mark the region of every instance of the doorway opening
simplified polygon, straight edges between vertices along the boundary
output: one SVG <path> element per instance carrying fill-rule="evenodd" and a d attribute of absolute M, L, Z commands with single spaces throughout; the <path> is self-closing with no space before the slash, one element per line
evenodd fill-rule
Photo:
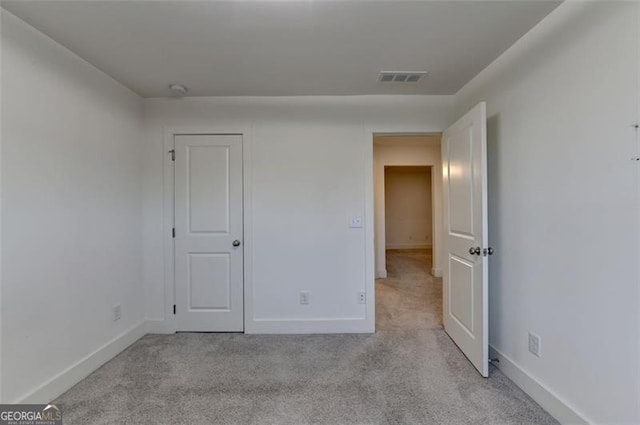
<path fill-rule="evenodd" d="M 494 253 L 488 242 L 487 181 L 487 153 L 486 102 L 480 102 L 440 134 L 406 135 L 374 133 L 372 151 L 373 167 L 374 269 L 377 280 L 374 284 L 375 306 L 374 326 L 379 329 L 399 327 L 435 328 L 424 318 L 416 317 L 418 313 L 435 315 L 437 327 L 447 333 L 483 377 L 489 376 L 488 313 L 488 257 Z M 427 273 L 424 261 L 417 260 L 418 268 L 407 267 L 410 258 L 398 259 L 395 264 L 387 264 L 385 205 L 385 166 L 430 166 L 432 173 L 433 248 L 431 273 Z M 430 295 L 429 302 L 426 306 L 424 296 Z M 407 271 L 401 275 L 388 272 Z M 412 297 L 411 292 L 417 292 L 419 297 Z M 417 309 L 405 308 L 412 307 L 421 303 Z M 390 257 L 390 263 L 397 259 Z"/>
<path fill-rule="evenodd" d="M 423 250 L 432 251 L 432 193 L 431 166 L 385 166 L 384 172 L 385 204 L 385 234 L 386 250 Z"/>
<path fill-rule="evenodd" d="M 442 227 L 442 170 L 439 134 L 405 135 L 387 135 L 374 135 L 373 145 L 374 161 L 374 199 L 376 274 L 376 329 L 417 328 L 442 328 L 442 290 L 441 269 L 439 265 Z"/>

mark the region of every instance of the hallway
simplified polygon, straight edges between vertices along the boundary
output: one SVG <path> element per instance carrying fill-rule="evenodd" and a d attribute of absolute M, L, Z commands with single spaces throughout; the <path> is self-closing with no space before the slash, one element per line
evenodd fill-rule
<path fill-rule="evenodd" d="M 376 330 L 413 329 L 442 329 L 442 279 L 433 277 L 430 273 L 432 265 L 432 251 L 426 250 L 386 250 L 388 278 L 376 280 Z"/>

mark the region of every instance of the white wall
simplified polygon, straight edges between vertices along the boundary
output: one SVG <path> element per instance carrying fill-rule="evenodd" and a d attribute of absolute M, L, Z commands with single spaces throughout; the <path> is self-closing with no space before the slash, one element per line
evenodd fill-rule
<path fill-rule="evenodd" d="M 145 101 L 145 133 L 144 140 L 145 276 L 147 300 L 147 318 L 158 321 L 155 329 L 162 330 L 166 307 L 173 296 L 169 290 L 165 297 L 163 263 L 163 239 L 167 234 L 163 224 L 163 164 L 167 158 L 163 146 L 163 130 L 172 127 L 203 129 L 214 126 L 219 130 L 241 128 L 250 128 L 250 158 L 246 175 L 252 194 L 251 225 L 253 230 L 245 237 L 251 247 L 252 274 L 245 277 L 245 285 L 249 285 L 253 301 L 246 306 L 250 314 L 245 324 L 247 332 L 364 332 L 373 330 L 373 296 L 369 296 L 367 306 L 357 304 L 357 293 L 364 290 L 373 295 L 373 196 L 372 133 L 382 131 L 393 132 L 442 131 L 449 122 L 452 100 L 449 96 L 357 96 L 347 97 L 149 99 Z M 348 229 L 348 217 L 362 213 L 365 225 L 363 229 Z M 310 290 L 310 304 L 302 307 L 297 300 L 300 290 Z"/>
<path fill-rule="evenodd" d="M 425 135 L 423 136 L 376 136 L 374 143 L 375 228 L 375 269 L 376 277 L 381 278 L 387 277 L 385 251 L 386 251 L 384 170 L 386 166 L 430 166 L 432 171 L 432 183 L 435 188 L 442 188 L 442 171 L 439 135 Z M 433 212 L 432 216 L 433 234 L 432 242 L 433 248 L 433 262 L 432 273 L 438 277 L 442 275 L 440 263 L 442 256 L 442 190 L 434 190 L 433 195 L 432 206 Z M 443 131 L 452 121 L 451 116 L 445 126 L 439 131 Z"/>
<path fill-rule="evenodd" d="M 638 122 L 638 2 L 566 2 L 460 91 L 455 98 L 458 116 L 483 99 L 488 104 L 489 238 L 497 253 L 490 260 L 490 343 L 502 358 L 500 365 L 563 421 L 578 420 L 563 408 L 545 399 L 539 385 L 591 423 L 640 423 L 639 320 L 639 165 L 630 159 L 638 155 L 638 142 L 631 124 Z M 542 357 L 535 357 L 527 351 L 527 334 L 529 330 L 542 337 Z"/>
<path fill-rule="evenodd" d="M 386 167 L 385 172 L 385 219 L 386 249 L 409 249 L 432 248 L 432 200 L 431 167 Z"/>
<path fill-rule="evenodd" d="M 252 189 L 252 277 L 253 302 L 247 329 L 256 332 L 370 331 L 373 296 L 366 307 L 356 303 L 357 291 L 373 291 L 373 133 L 441 132 L 458 116 L 483 99 L 488 104 L 490 241 L 496 252 L 490 267 L 490 342 L 512 377 L 524 376 L 553 395 L 577 416 L 595 423 L 640 423 L 639 259 L 640 214 L 638 165 L 629 159 L 639 154 L 636 136 L 629 124 L 638 122 L 638 3 L 566 3 L 554 12 L 456 95 L 456 114 L 452 114 L 451 96 L 369 96 L 355 97 L 151 99 L 144 101 L 143 170 L 139 170 L 140 99 L 59 45 L 2 11 L 2 318 L 2 401 L 13 402 L 38 391 L 38 387 L 140 323 L 143 309 L 142 277 L 146 296 L 146 317 L 162 324 L 170 295 L 165 295 L 163 261 L 163 138 L 165 127 L 200 128 L 211 126 L 250 129 L 250 185 Z M 394 161 L 376 161 L 376 181 L 385 165 L 434 165 L 440 162 L 439 150 L 433 160 L 417 162 L 409 152 L 399 153 Z M 537 358 L 527 352 L 527 331 L 542 336 L 542 356 Z M 361 231 L 347 228 L 347 217 L 363 213 L 366 225 Z M 539 398 L 557 417 L 570 418 L 568 411 Z M 111 306 L 122 302 L 123 319 L 111 322 Z M 298 305 L 298 292 L 311 291 L 311 305 Z M 384 240 L 377 248 L 378 262 L 384 254 Z M 140 231 L 144 210 L 144 257 Z M 439 232 L 433 233 L 437 250 Z M 381 205 L 376 201 L 376 221 Z"/>
<path fill-rule="evenodd" d="M 144 316 L 142 273 L 142 218 L 140 157 L 141 101 L 137 96 L 53 41 L 2 10 L 2 240 L 2 396 L 4 402 L 29 401 L 47 401 L 97 365 L 91 354 L 141 323 Z M 122 304 L 122 320 L 112 322 L 112 305 Z M 65 384 L 55 378 L 72 367 L 73 373 L 65 375 Z"/>

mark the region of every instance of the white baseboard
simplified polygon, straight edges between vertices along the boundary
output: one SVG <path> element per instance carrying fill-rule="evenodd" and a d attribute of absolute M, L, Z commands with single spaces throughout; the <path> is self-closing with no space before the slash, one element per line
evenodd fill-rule
<path fill-rule="evenodd" d="M 388 250 L 401 249 L 428 249 L 432 248 L 432 244 L 416 243 L 407 243 L 405 244 L 389 244 L 384 247 Z"/>
<path fill-rule="evenodd" d="M 547 388 L 528 373 L 512 360 L 490 345 L 489 348 L 489 354 L 490 358 L 497 358 L 499 362 L 493 364 L 499 369 L 512 381 L 562 424 L 589 424 L 590 422 L 574 408 L 570 406 L 556 394 Z"/>
<path fill-rule="evenodd" d="M 382 269 L 380 270 L 376 270 L 375 278 L 378 279 L 386 279 L 387 277 L 387 271 L 386 269 Z"/>
<path fill-rule="evenodd" d="M 363 318 L 342 318 L 340 319 L 309 319 L 305 320 L 295 319 L 255 319 L 251 322 L 245 323 L 245 334 L 331 334 L 354 333 L 374 333 L 376 325 Z"/>
<path fill-rule="evenodd" d="M 431 273 L 434 277 L 442 277 L 442 270 L 437 268 L 432 268 Z"/>
<path fill-rule="evenodd" d="M 350 333 L 374 333 L 374 326 L 363 318 L 340 318 L 336 319 L 256 319 L 245 323 L 245 329 L 244 333 L 249 334 L 327 334 Z M 168 329 L 165 321 L 160 319 L 151 320 L 147 319 L 145 326 L 145 333 L 152 334 L 171 334 L 176 332 L 172 329 Z"/>
<path fill-rule="evenodd" d="M 147 319 L 145 323 L 145 333 L 150 334 L 171 334 L 176 332 L 172 329 L 168 329 L 168 326 L 165 320 L 161 319 Z"/>
<path fill-rule="evenodd" d="M 107 362 L 145 335 L 145 322 L 142 321 L 122 333 L 96 350 L 34 389 L 11 403 L 16 404 L 46 404 L 58 397 Z"/>

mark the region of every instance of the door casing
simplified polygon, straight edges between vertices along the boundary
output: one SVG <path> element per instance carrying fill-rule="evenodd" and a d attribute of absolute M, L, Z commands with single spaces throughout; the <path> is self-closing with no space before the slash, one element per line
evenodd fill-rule
<path fill-rule="evenodd" d="M 375 278 L 386 278 L 386 259 L 379 252 L 385 250 L 386 239 L 385 235 L 386 223 L 386 214 L 384 208 L 380 208 L 380 204 L 385 205 L 384 181 L 379 182 L 383 187 L 376 186 L 376 178 L 380 178 L 387 166 L 424 166 L 431 167 L 432 189 L 432 209 L 433 261 L 431 273 L 434 277 L 441 277 L 440 261 L 442 244 L 441 238 L 442 234 L 442 186 L 434 183 L 440 181 L 441 171 L 441 158 L 439 154 L 437 159 L 424 161 L 398 162 L 386 162 L 373 165 L 374 205 L 373 215 L 374 219 L 374 250 Z M 381 135 L 398 137 L 409 136 L 420 136 L 441 138 L 441 133 L 434 132 L 420 133 L 376 133 L 372 134 L 372 140 Z M 441 146 L 441 140 L 438 145 Z"/>
<path fill-rule="evenodd" d="M 165 333 L 176 333 L 177 325 L 173 311 L 175 300 L 175 289 L 174 239 L 172 233 L 174 225 L 174 185 L 175 179 L 173 161 L 170 153 L 174 148 L 174 136 L 179 135 L 242 135 L 243 197 L 243 242 L 244 302 L 244 333 L 251 333 L 253 320 L 253 286 L 252 263 L 253 234 L 252 229 L 251 162 L 251 132 L 249 127 L 206 126 L 208 127 L 167 127 L 164 131 L 163 144 L 164 148 L 163 169 L 163 225 L 164 235 L 163 239 L 164 263 L 164 320 L 162 325 L 150 329 L 154 332 Z"/>
<path fill-rule="evenodd" d="M 383 125 L 379 126 L 366 127 L 363 136 L 363 142 L 365 149 L 365 263 L 365 277 L 366 281 L 365 288 L 367 296 L 366 299 L 366 327 L 369 332 L 375 332 L 375 302 L 376 298 L 375 283 L 376 278 L 375 219 L 375 189 L 373 140 L 376 135 L 440 135 L 444 128 L 432 126 L 418 127 L 403 126 Z"/>

